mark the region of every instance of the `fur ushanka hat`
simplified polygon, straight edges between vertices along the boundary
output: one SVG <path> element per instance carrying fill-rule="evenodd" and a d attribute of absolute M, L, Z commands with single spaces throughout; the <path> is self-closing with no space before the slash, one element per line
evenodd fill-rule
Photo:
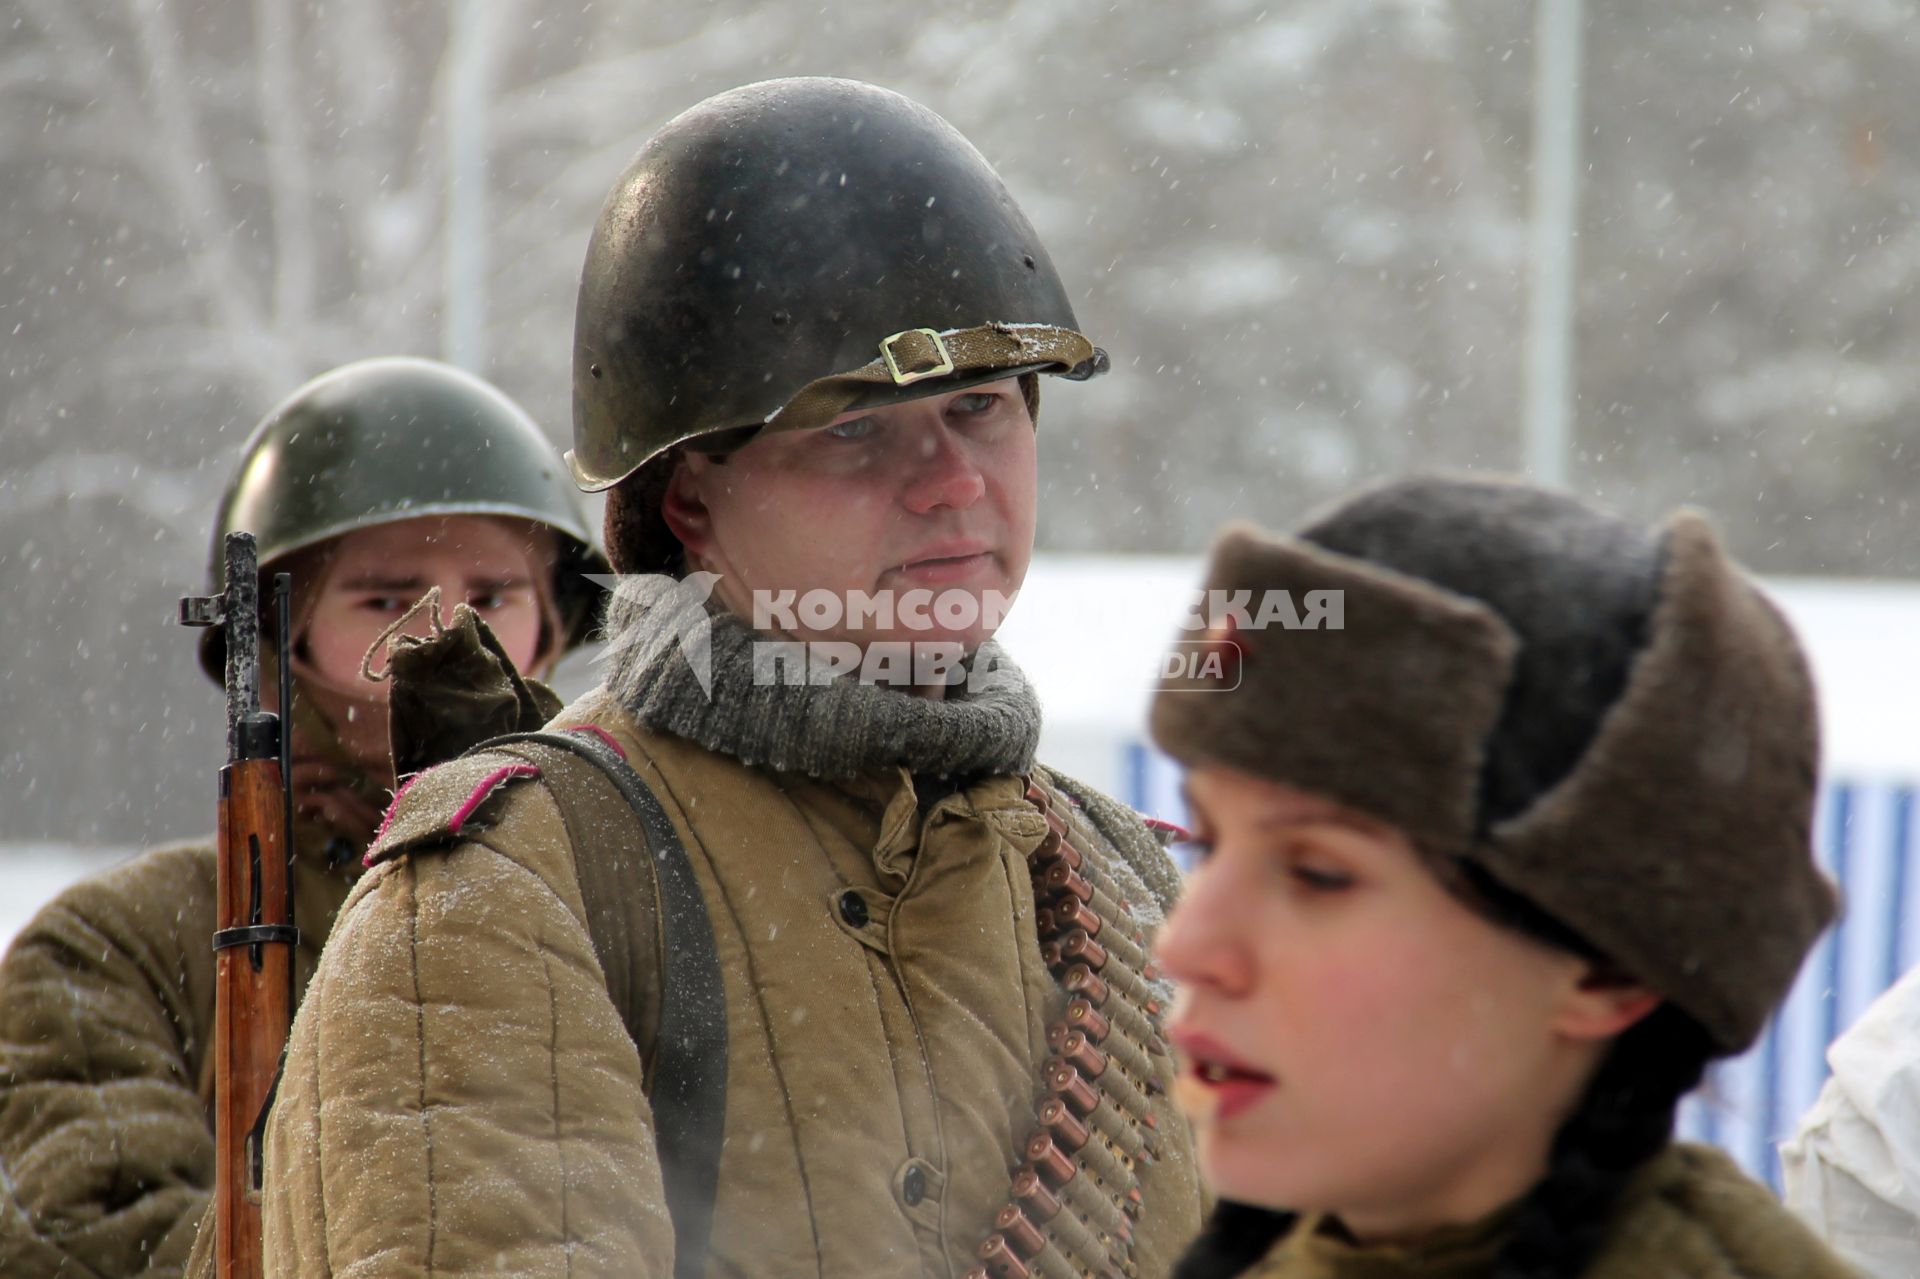
<path fill-rule="evenodd" d="M 1790 986 L 1806 951 L 1835 914 L 1835 893 L 1810 856 L 1818 751 L 1815 702 L 1806 663 L 1787 622 L 1726 555 L 1703 517 L 1683 509 L 1651 533 L 1564 496 L 1517 482 L 1416 478 L 1354 496 L 1285 540 L 1232 526 L 1216 542 L 1206 583 L 1211 601 L 1245 600 L 1251 616 L 1268 592 L 1286 591 L 1291 607 L 1271 614 L 1303 625 L 1234 626 L 1231 609 L 1207 633 L 1225 663 L 1163 681 L 1150 716 L 1155 741 L 1183 764 L 1222 764 L 1329 797 L 1404 830 L 1448 885 L 1461 884 L 1458 863 L 1471 863 L 1700 1022 L 1728 1054 L 1750 1045 Z M 1296 618 L 1299 603 L 1321 590 L 1321 609 Z"/>

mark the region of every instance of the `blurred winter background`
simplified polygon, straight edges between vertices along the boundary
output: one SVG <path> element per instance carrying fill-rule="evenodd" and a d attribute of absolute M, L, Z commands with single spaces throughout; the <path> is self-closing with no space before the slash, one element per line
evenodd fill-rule
<path fill-rule="evenodd" d="M 389 352 L 437 355 L 490 376 L 566 442 L 572 298 L 588 232 L 605 190 L 649 131 L 697 98 L 749 80 L 803 72 L 871 78 L 944 113 L 997 164 L 1043 234 L 1088 331 L 1115 354 L 1111 378 L 1050 389 L 1043 417 L 1042 545 L 1052 552 L 1196 554 L 1229 514 L 1280 524 L 1361 481 L 1418 466 L 1529 468 L 1648 519 L 1684 501 L 1711 508 L 1745 561 L 1768 575 L 1868 580 L 1908 577 L 1916 560 L 1920 132 L 1912 125 L 1920 26 L 1909 0 L 1576 4 L 1571 0 L 1188 0 L 1184 3 L 971 0 L 935 6 L 650 0 L 553 5 L 517 0 L 398 5 L 372 0 L 0 0 L 0 912 L 0 937 L 60 882 L 123 850 L 209 828 L 221 709 L 173 615 L 177 596 L 202 587 L 213 502 L 256 418 L 307 376 L 350 359 Z M 1881 777 L 1891 898 L 1874 963 L 1895 969 L 1913 956 L 1899 921 L 1912 808 L 1906 761 L 1865 761 Z M 1135 698 L 1112 699 L 1068 749 L 1141 803 L 1165 790 L 1129 740 Z M 1898 739 L 1907 629 L 1899 609 L 1830 631 L 1874 630 L 1876 665 L 1843 661 Z M 1090 635 L 1069 613 L 1023 622 L 1038 664 L 1069 676 Z M 1874 982 L 1843 1008 L 1825 977 L 1817 1038 L 1845 1021 Z M 1061 713 L 1100 699 L 1061 685 Z"/>

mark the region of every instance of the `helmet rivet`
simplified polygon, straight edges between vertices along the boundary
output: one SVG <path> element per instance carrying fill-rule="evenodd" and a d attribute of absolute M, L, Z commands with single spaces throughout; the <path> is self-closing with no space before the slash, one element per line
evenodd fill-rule
<path fill-rule="evenodd" d="M 1022 260 L 1025 267 L 1031 270 L 1036 268 L 1036 260 L 1032 254 L 1023 254 Z"/>
<path fill-rule="evenodd" d="M 602 371 L 598 363 L 590 365 L 589 369 L 590 375 L 596 379 L 602 377 Z"/>
<path fill-rule="evenodd" d="M 789 312 L 783 309 L 773 311 L 771 317 L 771 321 L 777 327 L 782 327 L 788 324 L 791 319 Z"/>

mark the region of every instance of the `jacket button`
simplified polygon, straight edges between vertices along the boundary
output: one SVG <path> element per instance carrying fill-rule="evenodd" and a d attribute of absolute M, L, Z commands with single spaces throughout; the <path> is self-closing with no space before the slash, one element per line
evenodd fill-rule
<path fill-rule="evenodd" d="M 917 1205 L 925 1198 L 927 1189 L 926 1175 L 923 1169 L 917 1164 L 908 1167 L 903 1175 L 901 1189 L 902 1200 L 909 1207 Z"/>
<path fill-rule="evenodd" d="M 865 927 L 869 922 L 870 917 L 867 905 L 859 893 L 849 889 L 838 898 L 838 907 L 841 915 L 848 925 L 856 929 Z"/>

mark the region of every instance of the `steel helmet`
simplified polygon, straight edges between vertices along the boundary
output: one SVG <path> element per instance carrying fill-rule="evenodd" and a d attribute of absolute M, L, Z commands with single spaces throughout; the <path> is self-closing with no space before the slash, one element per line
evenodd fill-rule
<path fill-rule="evenodd" d="M 732 446 L 755 431 L 813 428 L 850 409 L 895 402 L 1021 374 L 1047 371 L 1082 380 L 1106 369 L 1106 355 L 1080 334 L 1068 297 L 1037 234 L 982 155 L 937 114 L 895 92 L 847 79 L 793 78 L 748 85 L 708 99 L 673 119 L 649 140 L 613 187 L 590 241 L 577 304 L 573 371 L 574 479 L 589 492 L 612 487 L 679 444 Z"/>
<path fill-rule="evenodd" d="M 453 367 L 419 358 L 389 357 L 352 362 L 309 381 L 266 415 L 253 432 L 219 506 L 209 571 L 214 594 L 224 589 L 224 536 L 235 529 L 254 533 L 263 572 L 285 556 L 350 532 L 427 515 L 490 515 L 522 518 L 554 529 L 561 547 L 553 591 L 570 647 L 584 638 L 597 617 L 602 589 L 583 575 L 609 571 L 592 538 L 579 500 L 550 441 L 522 409 L 489 383 Z M 210 628 L 202 641 L 201 664 L 218 680 L 224 661 L 219 628 Z"/>

